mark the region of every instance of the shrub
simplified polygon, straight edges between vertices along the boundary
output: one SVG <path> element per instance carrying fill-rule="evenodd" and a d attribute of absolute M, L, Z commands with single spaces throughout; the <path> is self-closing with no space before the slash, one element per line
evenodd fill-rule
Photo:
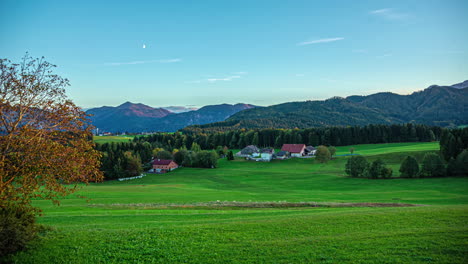
<path fill-rule="evenodd" d="M 331 154 L 329 150 L 326 146 L 321 145 L 321 146 L 318 147 L 316 153 L 316 160 L 321 163 L 325 163 L 328 162 L 331 158 Z"/>
<path fill-rule="evenodd" d="M 331 157 L 333 157 L 336 153 L 336 148 L 333 146 L 329 146 L 328 149 L 330 153 Z"/>
<path fill-rule="evenodd" d="M 402 162 L 399 170 L 401 174 L 400 175 L 401 177 L 410 178 L 417 177 L 417 176 L 419 172 L 419 165 L 417 161 L 414 157 L 410 156 L 407 156 Z"/>
<path fill-rule="evenodd" d="M 380 159 L 378 159 L 374 161 L 365 169 L 364 176 L 370 178 L 390 178 L 392 174 L 392 170 L 389 168 L 385 167 L 385 163 Z"/>
<path fill-rule="evenodd" d="M 197 165 L 198 167 L 207 168 L 214 168 L 217 166 L 218 156 L 215 151 L 201 151 L 196 154 Z"/>
<path fill-rule="evenodd" d="M 12 206 L 0 208 L 0 256 L 4 256 L 16 252 L 25 248 L 30 241 L 37 237 L 38 226 L 36 225 L 34 212 L 31 208 Z"/>
<path fill-rule="evenodd" d="M 352 177 L 362 177 L 366 168 L 367 168 L 368 164 L 368 163 L 365 157 L 361 156 L 354 156 L 350 158 L 349 158 L 346 164 L 346 167 L 345 172 Z"/>
<path fill-rule="evenodd" d="M 227 155 L 227 160 L 230 161 L 234 160 L 234 155 L 232 151 L 229 151 Z"/>
<path fill-rule="evenodd" d="M 446 170 L 442 160 L 437 154 L 433 153 L 427 153 L 424 157 L 422 164 L 420 173 L 420 177 L 438 177 L 445 176 L 445 170 Z"/>

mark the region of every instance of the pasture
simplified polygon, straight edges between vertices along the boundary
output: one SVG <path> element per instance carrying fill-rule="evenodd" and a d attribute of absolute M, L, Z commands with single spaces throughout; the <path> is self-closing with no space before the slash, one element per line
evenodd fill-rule
<path fill-rule="evenodd" d="M 466 263 L 468 259 L 468 178 L 394 179 L 379 180 L 349 178 L 344 173 L 344 166 L 348 157 L 338 157 L 326 164 L 317 164 L 314 159 L 293 159 L 268 163 L 250 162 L 239 159 L 229 162 L 221 159 L 217 169 L 182 168 L 167 174 L 149 175 L 141 179 L 123 182 L 112 181 L 84 186 L 78 194 L 86 196 L 87 200 L 71 196 L 63 200 L 60 206 L 54 206 L 48 201 L 36 200 L 35 204 L 44 210 L 39 222 L 53 229 L 48 231 L 26 251 L 15 255 L 11 260 L 16 263 Z M 366 156 L 370 160 L 381 158 L 398 174 L 399 162 L 410 153 L 420 160 L 425 153 L 438 150 L 438 143 L 398 143 L 354 146 L 355 152 Z M 332 203 L 402 203 L 419 205 L 404 207 L 334 207 Z M 260 201 L 279 205 L 291 202 L 315 202 L 319 207 L 286 207 L 260 208 L 248 207 Z M 348 154 L 350 146 L 337 148 L 337 154 Z M 222 206 L 235 201 L 247 207 Z"/>
<path fill-rule="evenodd" d="M 93 141 L 96 143 L 105 144 L 103 143 L 120 142 L 127 142 L 132 141 L 135 136 L 133 135 L 117 135 L 115 136 L 93 136 Z"/>

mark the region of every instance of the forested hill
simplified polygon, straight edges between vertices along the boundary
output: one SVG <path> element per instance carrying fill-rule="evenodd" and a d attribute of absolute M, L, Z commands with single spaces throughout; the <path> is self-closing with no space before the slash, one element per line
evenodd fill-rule
<path fill-rule="evenodd" d="M 366 96 L 352 96 L 345 98 L 337 97 L 322 101 L 291 102 L 260 108 L 253 108 L 236 113 L 223 122 L 188 127 L 183 130 L 224 131 L 234 129 L 249 128 L 300 128 L 334 126 L 361 126 L 369 124 L 417 123 L 440 126 L 454 126 L 468 123 L 468 88 L 459 89 L 449 86 L 438 86 L 434 85 L 422 91 L 416 92 L 409 95 L 400 95 L 392 93 L 379 93 Z"/>

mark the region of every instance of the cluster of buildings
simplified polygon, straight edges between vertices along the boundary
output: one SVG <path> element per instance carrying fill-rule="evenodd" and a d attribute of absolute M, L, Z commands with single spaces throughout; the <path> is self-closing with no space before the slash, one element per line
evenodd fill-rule
<path fill-rule="evenodd" d="M 249 160 L 262 161 L 270 161 L 273 159 L 287 159 L 293 157 L 298 157 L 315 156 L 316 148 L 312 146 L 307 146 L 304 144 L 283 144 L 281 150 L 275 153 L 275 150 L 272 148 L 263 148 L 261 149 L 256 146 L 252 145 L 247 146 L 236 154 L 237 157 L 244 157 Z"/>
<path fill-rule="evenodd" d="M 238 157 L 243 157 L 249 160 L 262 161 L 270 161 L 273 159 L 287 159 L 293 157 L 300 157 L 315 156 L 316 148 L 312 146 L 307 146 L 304 144 L 284 144 L 279 152 L 275 152 L 274 148 L 259 148 L 253 145 L 249 145 L 234 155 Z M 152 169 L 148 172 L 157 173 L 164 173 L 169 172 L 178 168 L 180 166 L 172 160 L 160 159 L 154 159 L 152 162 Z"/>

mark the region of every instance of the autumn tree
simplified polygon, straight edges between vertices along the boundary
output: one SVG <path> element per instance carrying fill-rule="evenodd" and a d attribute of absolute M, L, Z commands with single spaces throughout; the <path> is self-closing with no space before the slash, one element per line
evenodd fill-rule
<path fill-rule="evenodd" d="M 103 176 L 98 169 L 100 164 L 100 153 L 93 149 L 91 127 L 85 113 L 65 96 L 65 87 L 69 86 L 69 81 L 53 73 L 54 66 L 43 59 L 33 59 L 27 54 L 18 65 L 6 59 L 0 59 L 0 206 L 4 207 L 10 204 L 28 205 L 32 198 L 42 198 L 54 200 L 75 191 L 77 182 L 100 181 Z"/>
<path fill-rule="evenodd" d="M 20 215 L 30 214 L 33 208 L 31 204 L 31 199 L 36 198 L 48 199 L 58 203 L 59 198 L 74 192 L 77 188 L 77 182 L 101 181 L 103 176 L 99 170 L 100 162 L 100 154 L 94 147 L 92 140 L 91 127 L 85 113 L 65 96 L 65 87 L 69 86 L 69 81 L 53 73 L 54 66 L 43 59 L 33 59 L 27 53 L 19 64 L 6 59 L 0 59 L 0 206 L 1 218 L 13 217 L 21 222 Z M 25 242 L 32 237 L 30 232 L 10 232 L 8 243 L 11 248 L 8 253 L 21 249 Z M 0 234 L 3 238 L 4 230 L 10 230 L 13 226 L 2 226 Z M 32 221 L 27 222 L 33 226 Z"/>

